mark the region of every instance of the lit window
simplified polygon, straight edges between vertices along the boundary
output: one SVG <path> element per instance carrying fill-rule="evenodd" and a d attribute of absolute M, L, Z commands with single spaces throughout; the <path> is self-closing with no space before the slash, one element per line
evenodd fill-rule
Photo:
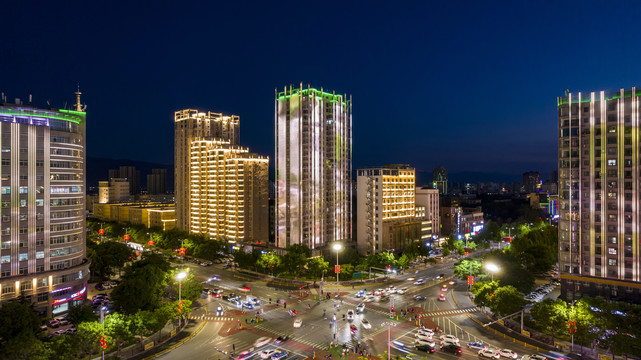
<path fill-rule="evenodd" d="M 616 159 L 608 159 L 607 162 L 608 166 L 616 166 Z"/>
<path fill-rule="evenodd" d="M 610 248 L 609 247 L 608 252 L 611 255 L 615 255 L 617 254 L 617 250 L 614 248 Z"/>

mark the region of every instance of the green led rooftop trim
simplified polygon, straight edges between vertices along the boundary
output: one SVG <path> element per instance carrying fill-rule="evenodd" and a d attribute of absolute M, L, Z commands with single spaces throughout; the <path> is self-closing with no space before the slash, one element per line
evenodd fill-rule
<path fill-rule="evenodd" d="M 302 90 L 298 89 L 294 89 L 287 95 L 285 95 L 285 92 L 278 92 L 278 99 L 280 100 L 289 98 L 293 95 L 297 95 L 301 94 L 306 95 L 312 92 L 319 96 L 320 96 L 332 102 L 340 102 L 343 104 L 350 103 L 343 100 L 343 95 L 338 94 L 338 95 L 317 90 L 318 89 L 311 88 L 307 89 Z"/>
<path fill-rule="evenodd" d="M 620 92 L 612 93 L 605 97 L 605 101 L 607 101 L 621 98 Z M 564 105 L 569 103 L 567 96 L 557 97 L 557 106 Z M 624 92 L 624 98 L 628 98 L 632 96 L 632 91 L 630 90 Z M 587 103 L 591 102 L 591 97 L 581 99 L 580 103 Z M 641 96 L 641 90 L 636 90 L 634 97 L 635 96 Z M 578 97 L 572 100 L 572 103 L 579 103 Z M 600 101 L 600 97 L 596 97 L 598 98 L 594 101 Z M 595 95 L 599 95 L 596 92 Z"/>
<path fill-rule="evenodd" d="M 80 112 L 68 110 L 60 110 L 54 111 L 32 109 L 4 107 L 0 106 L 0 114 L 19 116 L 28 116 L 55 119 L 66 121 L 70 121 L 78 124 L 82 123 L 85 119 L 85 112 Z"/>

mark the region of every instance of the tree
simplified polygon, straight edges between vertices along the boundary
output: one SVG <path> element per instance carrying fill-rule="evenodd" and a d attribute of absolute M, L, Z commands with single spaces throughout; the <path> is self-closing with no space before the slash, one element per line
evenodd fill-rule
<path fill-rule="evenodd" d="M 120 343 L 123 343 L 127 341 L 132 337 L 131 329 L 131 322 L 130 317 L 118 313 L 114 313 L 109 315 L 105 317 L 104 322 L 104 329 L 105 333 Z"/>
<path fill-rule="evenodd" d="M 268 253 L 266 254 L 261 254 L 257 262 L 257 265 L 262 268 L 267 272 L 268 271 L 273 274 L 275 270 L 280 267 L 282 262 L 281 257 L 272 253 Z"/>
<path fill-rule="evenodd" d="M 329 262 L 325 261 L 322 257 L 314 257 L 308 259 L 307 264 L 308 271 L 312 274 L 313 278 L 316 279 L 321 275 L 327 272 L 329 268 Z"/>
<path fill-rule="evenodd" d="M 454 273 L 458 278 L 462 280 L 466 280 L 468 276 L 477 276 L 481 273 L 482 269 L 482 265 L 481 261 L 464 259 L 455 264 Z"/>
<path fill-rule="evenodd" d="M 98 279 L 107 279 L 114 275 L 115 273 L 114 269 L 121 269 L 129 259 L 132 253 L 132 249 L 125 244 L 114 241 L 106 241 L 97 245 L 89 241 L 88 246 L 91 250 L 88 255 L 92 261 L 90 267 L 93 276 Z"/>
<path fill-rule="evenodd" d="M 504 286 L 498 288 L 494 291 L 494 295 L 489 298 L 489 307 L 492 312 L 500 316 L 506 316 L 521 310 L 525 304 L 523 297 L 525 295 L 512 286 Z"/>
<path fill-rule="evenodd" d="M 119 286 L 114 289 L 111 294 L 115 302 L 117 310 L 121 308 L 126 313 L 132 314 L 139 310 L 152 310 L 160 306 L 162 299 L 162 295 L 167 283 L 167 278 L 170 267 L 170 265 L 161 255 L 144 253 L 141 260 L 133 263 L 126 271 Z"/>
<path fill-rule="evenodd" d="M 37 314 L 33 309 L 31 305 L 25 302 L 23 298 L 17 301 L 13 301 L 3 304 L 0 308 L 0 338 L 1 338 L 7 341 L 19 336 L 23 339 L 30 340 L 29 336 L 37 333 L 40 325 L 40 320 Z"/>
<path fill-rule="evenodd" d="M 182 285 L 181 296 L 182 299 L 188 299 L 194 301 L 198 299 L 203 290 L 202 284 L 195 279 L 193 273 L 188 273 L 187 277 L 180 282 L 176 278 L 175 272 L 171 272 L 170 278 L 173 279 L 173 291 L 172 295 L 174 298 L 178 298 L 178 289 L 179 285 Z"/>
<path fill-rule="evenodd" d="M 282 259 L 283 266 L 286 268 L 289 273 L 297 277 L 303 270 L 308 258 L 311 257 L 311 250 L 305 245 L 296 244 L 291 246 L 287 250 L 287 254 L 284 255 Z"/>
<path fill-rule="evenodd" d="M 344 280 L 348 280 L 352 279 L 354 270 L 354 266 L 351 264 L 342 264 L 341 266 L 340 279 Z"/>
<path fill-rule="evenodd" d="M 102 324 L 96 321 L 91 322 L 85 322 L 78 325 L 76 335 L 67 337 L 71 342 L 71 348 L 76 352 L 82 354 L 91 354 L 97 352 L 99 349 L 99 339 L 103 329 Z"/>
<path fill-rule="evenodd" d="M 43 343 L 32 334 L 26 332 L 22 332 L 11 339 L 1 346 L 0 347 L 0 359 L 5 360 L 5 359 L 18 360 L 46 360 L 50 358 L 46 348 L 44 347 Z"/>
<path fill-rule="evenodd" d="M 471 291 L 475 294 L 474 301 L 475 305 L 479 307 L 490 307 L 491 298 L 498 287 L 498 282 L 493 281 L 491 282 L 480 282 L 476 283 L 471 287 Z"/>
<path fill-rule="evenodd" d="M 564 335 L 567 333 L 568 310 L 567 303 L 561 299 L 554 300 L 547 298 L 542 301 L 533 305 L 530 311 L 531 317 L 535 320 L 537 325 L 540 330 L 548 334 L 554 334 L 555 336 Z"/>
<path fill-rule="evenodd" d="M 130 317 L 130 330 L 132 334 L 138 335 L 141 341 L 144 340 L 144 336 L 160 328 L 160 325 L 154 313 L 149 311 L 139 311 L 134 315 Z"/>
<path fill-rule="evenodd" d="M 408 267 L 410 259 L 404 254 L 397 260 L 397 265 L 398 265 L 400 269 L 405 269 Z"/>
<path fill-rule="evenodd" d="M 96 320 L 96 317 L 91 306 L 81 304 L 70 307 L 67 317 L 73 324 L 77 325 L 83 322 L 94 321 Z"/>

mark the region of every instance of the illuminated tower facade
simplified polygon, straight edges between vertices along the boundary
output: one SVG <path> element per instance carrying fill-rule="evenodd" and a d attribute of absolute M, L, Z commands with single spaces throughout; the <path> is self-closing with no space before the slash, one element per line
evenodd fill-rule
<path fill-rule="evenodd" d="M 439 166 L 433 170 L 433 187 L 439 190 L 440 194 L 448 194 L 448 171 L 444 166 Z"/>
<path fill-rule="evenodd" d="M 357 244 L 359 254 L 364 256 L 378 253 L 386 250 L 400 252 L 413 242 L 421 239 L 421 227 L 422 219 L 416 219 L 415 169 L 407 165 L 385 165 L 381 168 L 359 169 L 357 175 L 357 219 L 358 233 Z"/>
<path fill-rule="evenodd" d="M 175 112 L 175 157 L 174 161 L 175 173 L 176 226 L 183 230 L 190 230 L 190 197 L 189 182 L 191 177 L 190 172 L 190 161 L 191 142 L 196 139 L 212 140 L 217 139 L 227 140 L 233 145 L 237 145 L 239 141 L 239 117 L 235 115 L 227 116 L 220 113 L 202 112 L 192 109 L 186 109 Z"/>
<path fill-rule="evenodd" d="M 232 242 L 267 242 L 269 237 L 268 180 L 269 158 L 250 153 L 247 148 L 236 146 L 225 140 L 193 140 L 191 146 L 191 191 L 190 214 L 191 221 L 190 232 L 204 234 L 213 239 L 224 238 Z"/>
<path fill-rule="evenodd" d="M 640 170 L 640 132 L 641 90 L 632 89 L 615 92 L 570 93 L 558 99 L 559 153 L 559 267 L 561 279 L 561 296 L 570 301 L 586 296 L 600 296 L 637 303 L 641 303 L 641 282 L 639 238 L 640 213 Z"/>
<path fill-rule="evenodd" d="M 75 110 L 45 110 L 23 105 L 18 100 L 16 104 L 0 103 L 1 192 L 0 251 L 0 303 L 23 296 L 42 314 L 50 317 L 66 312 L 71 305 L 84 302 L 89 274 L 89 263 L 86 258 L 85 237 L 86 226 L 85 221 L 85 106 L 80 104 L 80 92 L 78 92 Z"/>
<path fill-rule="evenodd" d="M 303 244 L 313 249 L 322 247 L 329 242 L 351 240 L 352 217 L 351 194 L 352 128 L 352 101 L 346 96 L 307 87 L 294 88 L 290 86 L 282 92 L 277 92 L 275 101 L 276 145 L 275 165 L 276 169 L 276 245 L 285 248 L 295 244 Z"/>

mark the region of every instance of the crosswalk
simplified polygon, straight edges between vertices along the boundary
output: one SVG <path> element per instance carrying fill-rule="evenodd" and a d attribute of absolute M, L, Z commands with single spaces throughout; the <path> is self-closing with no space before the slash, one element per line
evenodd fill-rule
<path fill-rule="evenodd" d="M 479 310 L 478 308 L 474 307 L 469 307 L 467 308 L 453 309 L 449 309 L 439 310 L 427 312 L 421 315 L 423 317 L 429 317 L 448 316 L 466 314 L 464 313 L 478 312 Z"/>
<path fill-rule="evenodd" d="M 297 336 L 290 336 L 290 339 L 294 340 L 298 342 L 312 347 L 316 349 L 328 350 L 329 349 L 328 345 L 320 344 L 315 342 L 308 339 Z M 274 330 L 262 323 L 254 325 L 255 328 L 265 331 L 274 335 L 275 336 L 285 336 L 289 334 Z"/>
<path fill-rule="evenodd" d="M 193 320 L 214 321 L 231 321 L 236 319 L 232 317 L 231 317 L 204 315 L 191 315 L 190 314 L 189 319 Z"/>

